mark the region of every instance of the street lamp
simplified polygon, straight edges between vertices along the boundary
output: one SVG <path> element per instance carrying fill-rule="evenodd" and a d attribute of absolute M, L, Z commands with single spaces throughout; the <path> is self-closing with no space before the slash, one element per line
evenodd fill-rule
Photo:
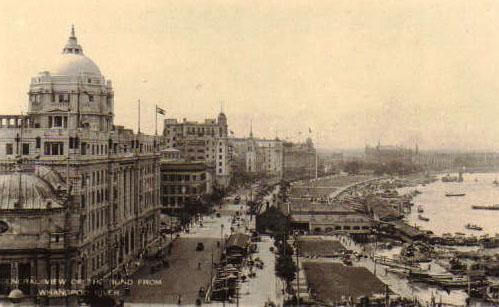
<path fill-rule="evenodd" d="M 224 237 L 223 236 L 224 224 L 221 224 L 221 238 L 222 250 L 222 254 L 224 250 L 224 239 L 223 241 Z"/>
<path fill-rule="evenodd" d="M 375 229 L 373 229 L 373 233 L 375 237 L 375 244 L 373 252 L 374 269 L 374 274 L 376 277 L 376 258 L 377 242 L 377 237 L 378 231 L 375 227 Z"/>

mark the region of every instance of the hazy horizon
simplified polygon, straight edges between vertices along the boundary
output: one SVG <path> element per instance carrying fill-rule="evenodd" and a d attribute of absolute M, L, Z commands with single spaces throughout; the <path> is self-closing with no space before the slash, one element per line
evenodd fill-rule
<path fill-rule="evenodd" d="M 27 109 L 30 78 L 51 67 L 60 54 L 73 24 L 85 54 L 99 66 L 106 79 L 112 80 L 115 93 L 115 124 L 137 129 L 137 99 L 142 101 L 141 131 L 154 134 L 154 107 L 157 103 L 166 110 L 166 117 L 201 121 L 205 118 L 216 118 L 223 100 L 230 130 L 238 137 L 248 136 L 251 120 L 255 136 L 299 141 L 311 135 L 318 148 L 359 149 L 379 143 L 414 148 L 416 142 L 421 150 L 497 151 L 499 142 L 498 126 L 499 60 L 499 2 L 493 1 L 333 1 L 255 1 L 251 2 L 221 1 L 43 1 L 28 0 L 20 2 L 0 2 L 0 98 L 1 114 L 18 114 Z"/>

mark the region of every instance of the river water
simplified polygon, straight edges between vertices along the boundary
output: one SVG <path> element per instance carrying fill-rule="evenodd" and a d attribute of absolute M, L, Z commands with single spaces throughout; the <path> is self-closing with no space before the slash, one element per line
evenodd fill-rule
<path fill-rule="evenodd" d="M 492 236 L 499 232 L 499 210 L 476 210 L 472 209 L 472 205 L 486 205 L 499 204 L 499 187 L 492 183 L 497 175 L 493 173 L 475 173 L 469 174 L 465 173 L 463 182 L 442 182 L 439 176 L 439 180 L 425 186 L 418 186 L 417 189 L 423 192 L 412 199 L 415 205 L 406 219 L 409 224 L 419 226 L 423 229 L 432 231 L 436 234 L 453 233 L 460 232 L 472 235 L 477 235 L 489 234 Z M 424 211 L 423 216 L 428 217 L 430 220 L 426 222 L 418 219 L 417 205 L 422 205 Z M 475 224 L 482 227 L 484 231 L 469 230 L 464 227 L 467 223 Z M 448 197 L 444 194 L 449 193 L 465 193 L 465 196 L 460 196 Z"/>
<path fill-rule="evenodd" d="M 437 181 L 424 186 L 420 185 L 416 188 L 422 192 L 413 198 L 414 205 L 411 213 L 406 215 L 405 219 L 408 224 L 417 226 L 425 230 L 430 230 L 438 235 L 449 233 L 455 234 L 457 232 L 478 236 L 486 234 L 493 236 L 499 232 L 499 210 L 473 210 L 471 205 L 486 205 L 499 204 L 499 187 L 492 183 L 496 178 L 496 173 L 464 173 L 462 182 L 442 182 L 440 175 Z M 432 292 L 439 298 L 444 297 L 443 301 L 459 306 L 464 305 L 465 294 L 463 290 L 452 291 L 448 296 L 445 292 L 434 287 L 421 284 L 413 284 L 419 297 L 426 301 Z M 482 227 L 484 231 L 471 230 L 464 228 L 467 223 L 475 224 Z M 465 193 L 465 196 L 447 197 L 445 193 Z M 472 306 L 491 306 L 486 303 L 473 301 Z M 412 187 L 399 190 L 400 194 L 416 189 Z M 423 221 L 418 218 L 419 213 L 431 220 Z M 458 247 L 463 250 L 478 249 L 478 247 Z M 499 248 L 486 250 L 493 254 L 499 252 Z M 418 206 L 422 206 L 424 210 L 423 214 L 417 212 Z M 458 174 L 449 174 L 454 177 Z"/>

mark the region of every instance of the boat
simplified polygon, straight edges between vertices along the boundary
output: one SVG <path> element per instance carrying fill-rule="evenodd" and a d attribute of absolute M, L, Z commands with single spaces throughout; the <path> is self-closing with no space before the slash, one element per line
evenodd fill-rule
<path fill-rule="evenodd" d="M 417 210 L 418 213 L 423 213 L 424 211 L 423 206 L 422 205 L 418 205 Z"/>
<path fill-rule="evenodd" d="M 430 284 L 437 285 L 448 289 L 453 288 L 461 288 L 482 286 L 487 285 L 487 281 L 483 280 L 482 278 L 470 280 L 468 276 L 463 275 L 443 274 L 431 274 L 427 272 L 417 271 L 409 271 L 408 276 L 411 280 L 419 282 L 424 282 Z"/>
<path fill-rule="evenodd" d="M 459 180 L 460 179 L 456 176 L 450 176 L 448 173 L 447 175 L 442 177 L 441 180 L 443 182 L 458 182 Z"/>
<path fill-rule="evenodd" d="M 488 302 L 495 303 L 499 303 L 499 284 L 493 284 L 488 286 L 487 288 L 485 298 Z"/>
<path fill-rule="evenodd" d="M 465 228 L 470 230 L 474 230 L 481 231 L 483 230 L 483 228 L 475 224 L 471 224 L 469 223 L 465 225 Z"/>
<path fill-rule="evenodd" d="M 429 221 L 430 219 L 421 215 L 418 215 L 418 219 L 424 221 Z"/>
<path fill-rule="evenodd" d="M 450 192 L 446 193 L 445 192 L 445 196 L 450 197 L 457 197 L 464 196 L 467 194 L 463 193 L 448 193 Z"/>
<path fill-rule="evenodd" d="M 474 205 L 473 204 L 472 209 L 479 210 L 499 210 L 499 204 L 494 204 L 492 205 Z"/>
<path fill-rule="evenodd" d="M 480 243 L 483 248 L 495 248 L 499 247 L 499 239 L 495 238 L 487 238 L 486 239 L 482 239 L 481 238 Z"/>

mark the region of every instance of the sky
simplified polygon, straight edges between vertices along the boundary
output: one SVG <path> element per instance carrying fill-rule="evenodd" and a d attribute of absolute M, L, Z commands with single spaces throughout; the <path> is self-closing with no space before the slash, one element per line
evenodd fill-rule
<path fill-rule="evenodd" d="M 71 24 L 75 25 L 76 34 L 85 54 L 97 64 L 105 77 L 112 80 L 115 94 L 115 122 L 137 130 L 137 100 L 141 99 L 141 128 L 143 132 L 154 133 L 154 110 L 156 103 L 166 110 L 166 118 L 198 120 L 217 117 L 223 102 L 230 129 L 239 137 L 248 135 L 251 121 L 255 136 L 299 141 L 311 136 L 319 148 L 338 149 L 362 148 L 367 144 L 399 145 L 411 148 L 417 143 L 422 150 L 450 150 L 495 151 L 499 150 L 499 34 L 499 1 L 424 0 L 384 1 L 369 0 L 305 1 L 222 1 L 194 0 L 172 1 L 163 0 L 75 1 L 35 0 L 13 1 L 1 0 L 0 5 L 0 114 L 17 114 L 27 109 L 30 78 L 45 70 L 49 70 L 60 55 L 69 35 Z"/>

